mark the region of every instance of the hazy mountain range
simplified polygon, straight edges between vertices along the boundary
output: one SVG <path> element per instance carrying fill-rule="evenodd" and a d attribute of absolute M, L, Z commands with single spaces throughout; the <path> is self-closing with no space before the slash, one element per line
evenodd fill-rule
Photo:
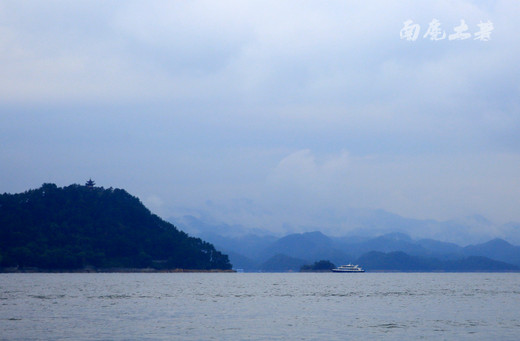
<path fill-rule="evenodd" d="M 223 223 L 213 217 L 215 212 L 203 210 L 197 210 L 190 214 L 167 219 L 193 235 L 214 234 L 229 237 L 234 237 L 252 234 L 261 236 L 266 235 L 272 235 L 280 237 L 288 234 L 319 231 L 329 236 L 352 236 L 375 237 L 385 234 L 398 232 L 406 234 L 415 239 L 433 239 L 445 242 L 449 242 L 464 246 L 481 243 L 497 238 L 503 239 L 515 245 L 520 245 L 520 222 L 510 222 L 503 224 L 497 224 L 480 215 L 475 215 L 444 221 L 429 219 L 415 219 L 402 216 L 382 210 L 347 208 L 342 215 L 338 216 L 324 211 L 320 224 L 312 223 L 305 225 L 293 225 L 285 222 L 282 227 L 275 228 L 268 225 L 259 225 L 263 228 L 253 228 L 244 225 Z"/>
<path fill-rule="evenodd" d="M 492 224 L 484 218 L 476 216 L 457 222 L 453 221 L 447 222 L 425 221 L 408 219 L 389 214 L 390 219 L 385 221 L 375 219 L 368 228 L 351 231 L 345 236 L 330 236 L 318 231 L 288 234 L 281 236 L 262 229 L 249 230 L 239 225 L 211 224 L 192 216 L 186 216 L 176 219 L 171 219 L 174 224 L 186 232 L 206 240 L 228 255 L 233 266 L 248 271 L 279 271 L 298 270 L 301 265 L 313 263 L 318 260 L 329 260 L 335 264 L 358 262 L 367 268 L 386 270 L 434 271 L 506 271 L 518 269 L 520 265 L 520 248 L 501 238 L 490 238 L 486 242 L 467 245 L 429 238 L 412 237 L 410 231 L 417 231 L 429 227 L 436 231 L 430 231 L 431 235 L 451 236 L 455 240 L 475 240 L 475 236 L 471 236 L 471 231 L 480 230 L 486 225 Z M 518 224 L 510 224 L 507 229 L 509 238 L 514 241 L 519 229 Z M 389 232 L 392 225 L 396 227 L 394 232 Z M 383 214 L 377 212 L 375 216 L 381 218 Z"/>

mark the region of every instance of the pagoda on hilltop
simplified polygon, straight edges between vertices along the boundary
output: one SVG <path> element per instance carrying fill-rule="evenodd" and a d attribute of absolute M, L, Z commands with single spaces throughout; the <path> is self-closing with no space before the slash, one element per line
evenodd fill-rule
<path fill-rule="evenodd" d="M 89 177 L 89 179 L 85 184 L 86 187 L 89 188 L 94 188 L 95 184 L 95 182 L 91 179 Z"/>

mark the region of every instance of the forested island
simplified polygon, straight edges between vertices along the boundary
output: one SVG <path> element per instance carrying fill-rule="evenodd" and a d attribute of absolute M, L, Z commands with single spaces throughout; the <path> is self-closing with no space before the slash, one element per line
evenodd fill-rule
<path fill-rule="evenodd" d="M 111 269 L 147 269 L 165 271 L 177 269 L 206 270 L 231 270 L 231 265 L 227 256 L 216 250 L 214 246 L 198 238 L 191 237 L 149 211 L 139 200 L 122 189 L 96 187 L 93 181 L 89 180 L 84 186 L 75 184 L 65 187 L 58 187 L 54 184 L 44 184 L 39 188 L 16 194 L 0 194 L 0 269 L 4 271 L 23 271 L 29 269 L 40 271 L 68 270 L 72 271 L 83 270 L 95 271 Z"/>
<path fill-rule="evenodd" d="M 317 261 L 312 264 L 306 264 L 300 267 L 300 272 L 329 272 L 334 268 L 336 267 L 333 263 L 328 260 L 319 260 L 321 261 Z"/>

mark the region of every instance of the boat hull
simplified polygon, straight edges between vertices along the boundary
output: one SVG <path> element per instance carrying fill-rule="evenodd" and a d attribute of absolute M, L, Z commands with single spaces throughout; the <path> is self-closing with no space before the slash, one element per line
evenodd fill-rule
<path fill-rule="evenodd" d="M 365 272 L 362 268 L 357 265 L 349 264 L 347 265 L 342 265 L 336 268 L 330 270 L 333 272 L 342 273 L 360 273 Z"/>

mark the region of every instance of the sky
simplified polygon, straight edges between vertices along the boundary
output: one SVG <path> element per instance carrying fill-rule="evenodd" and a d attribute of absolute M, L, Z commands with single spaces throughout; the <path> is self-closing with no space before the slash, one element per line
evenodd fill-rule
<path fill-rule="evenodd" d="M 380 209 L 410 218 L 446 220 L 478 214 L 500 224 L 520 220 L 520 66 L 519 1 L 365 1 L 60 1 L 0 0 L 0 193 L 18 193 L 50 182 L 62 186 L 93 179 L 99 186 L 121 188 L 140 198 L 151 211 L 166 219 L 187 214 L 210 217 L 215 221 L 278 231 L 312 225 L 348 229 L 341 219 L 354 209 Z M 408 20 L 418 29 L 416 38 L 403 32 Z M 469 39 L 448 39 L 455 32 L 470 33 Z"/>

